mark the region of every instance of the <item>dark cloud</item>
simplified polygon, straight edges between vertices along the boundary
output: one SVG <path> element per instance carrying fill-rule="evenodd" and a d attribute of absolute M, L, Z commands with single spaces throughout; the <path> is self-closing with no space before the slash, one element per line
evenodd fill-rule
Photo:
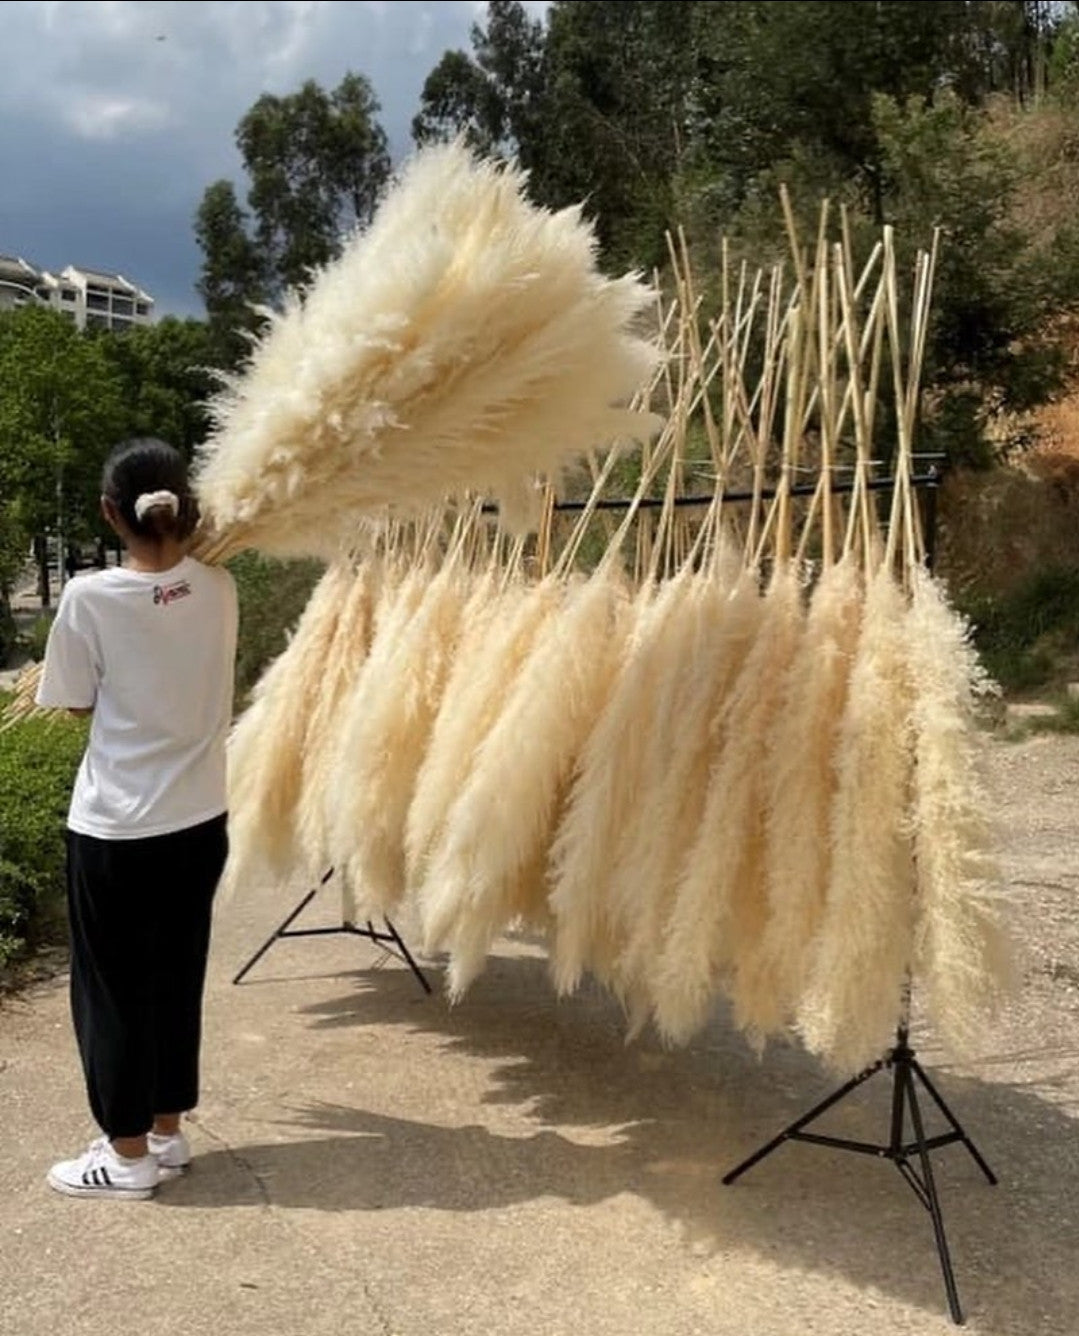
<path fill-rule="evenodd" d="M 262 91 L 288 93 L 308 77 L 333 86 L 350 68 L 369 75 L 382 104 L 382 119 L 396 157 L 408 149 L 410 125 L 424 77 L 445 48 L 469 46 L 469 27 L 486 6 L 472 3 L 350 3 L 309 0 L 215 0 L 211 3 L 59 2 L 4 4 L 4 78 L 0 82 L 0 252 L 21 254 L 43 266 L 57 268 L 68 262 L 121 270 L 155 294 L 161 311 L 196 312 L 199 303 L 193 288 L 199 261 L 191 224 L 203 187 L 221 175 L 240 177 L 232 136 L 235 124 Z"/>

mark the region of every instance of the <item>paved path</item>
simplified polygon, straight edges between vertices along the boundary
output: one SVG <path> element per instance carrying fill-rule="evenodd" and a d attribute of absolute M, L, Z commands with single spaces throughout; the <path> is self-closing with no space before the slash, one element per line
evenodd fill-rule
<path fill-rule="evenodd" d="M 768 1336 L 938 1334 L 949 1330 L 928 1218 L 890 1166 L 804 1147 L 786 1147 L 734 1189 L 719 1185 L 721 1172 L 826 1091 L 831 1082 L 797 1050 L 776 1049 L 760 1064 L 721 1019 L 690 1051 L 667 1055 L 651 1040 L 626 1049 L 615 1009 L 598 994 L 557 1005 L 537 954 L 524 944 L 507 945 L 463 1006 L 424 998 L 406 971 L 361 942 L 330 938 L 279 943 L 241 988 L 228 978 L 295 898 L 266 892 L 220 905 L 209 992 L 204 1103 L 191 1130 L 198 1164 L 151 1203 L 70 1202 L 46 1191 L 42 1174 L 53 1156 L 79 1148 L 89 1134 L 61 979 L 3 1003 L 0 1023 L 0 1333 L 9 1336 L 463 1336 Z M 946 1216 L 971 1330 L 999 1336 L 1074 1336 L 1079 1330 L 1079 837 L 1079 740 L 1054 738 L 995 750 L 994 770 L 1020 929 L 1029 950 L 1024 991 L 986 1059 L 959 1070 L 927 1041 L 920 1051 L 1002 1178 L 991 1190 L 954 1147 L 937 1158 Z M 886 1124 L 883 1082 L 838 1119 L 851 1134 L 877 1139 Z M 324 892 L 321 921 L 332 921 L 332 897 Z"/>

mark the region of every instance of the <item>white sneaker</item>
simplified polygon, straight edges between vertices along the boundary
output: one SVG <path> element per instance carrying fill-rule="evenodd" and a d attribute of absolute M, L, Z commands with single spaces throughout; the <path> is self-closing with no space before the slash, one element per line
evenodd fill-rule
<path fill-rule="evenodd" d="M 99 1138 L 79 1158 L 54 1164 L 47 1176 L 47 1183 L 55 1190 L 69 1196 L 95 1198 L 147 1199 L 153 1195 L 159 1180 L 158 1165 L 152 1154 L 136 1159 L 122 1159 L 106 1138 Z"/>
<path fill-rule="evenodd" d="M 148 1150 L 155 1159 L 162 1173 L 162 1178 L 175 1176 L 187 1170 L 190 1166 L 192 1157 L 189 1144 L 184 1134 L 180 1131 L 167 1137 L 151 1132 L 148 1136 Z"/>

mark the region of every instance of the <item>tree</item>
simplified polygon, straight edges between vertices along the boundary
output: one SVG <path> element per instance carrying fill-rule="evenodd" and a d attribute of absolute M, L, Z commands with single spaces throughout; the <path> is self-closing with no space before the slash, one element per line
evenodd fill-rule
<path fill-rule="evenodd" d="M 448 141 L 461 134 L 471 146 L 483 155 L 495 155 L 507 142 L 507 109 L 492 80 L 466 53 L 456 50 L 446 52 L 425 80 L 421 94 L 421 107 L 412 122 L 412 136 L 417 145 Z"/>
<path fill-rule="evenodd" d="M 84 336 L 59 312 L 31 307 L 0 315 L 0 526 L 7 563 L 0 573 L 0 601 L 8 601 L 14 560 L 24 560 L 32 539 L 52 531 L 61 542 L 92 532 L 96 525 L 101 470 L 106 452 L 123 433 L 124 415 L 121 383 L 99 339 Z"/>
<path fill-rule="evenodd" d="M 307 283 L 313 270 L 337 256 L 347 232 L 369 221 L 390 171 L 386 136 L 378 120 L 379 104 L 366 77 L 350 73 L 329 93 L 312 80 L 290 96 L 262 95 L 241 120 L 235 133 L 249 183 L 245 210 L 231 181 L 217 180 L 204 193 L 194 226 L 204 258 L 198 289 L 206 305 L 223 360 L 233 366 L 243 358 L 249 333 L 260 324 L 256 306 L 279 298 L 284 289 Z"/>
<path fill-rule="evenodd" d="M 190 458 L 196 447 L 205 439 L 209 426 L 207 401 L 219 384 L 215 368 L 219 351 L 215 335 L 208 322 L 168 317 L 153 325 L 135 328 L 125 333 L 111 333 L 100 335 L 101 346 L 120 381 L 125 422 L 124 436 L 152 435 L 166 440 Z"/>
<path fill-rule="evenodd" d="M 348 74 L 330 94 L 312 80 L 290 96 L 263 95 L 240 121 L 236 137 L 251 184 L 247 199 L 255 221 L 255 243 L 273 284 L 293 287 L 307 281 L 313 268 L 323 265 L 339 252 L 342 239 L 353 228 L 368 222 L 390 171 L 386 137 L 377 119 L 379 106 L 369 81 L 361 75 Z"/>
<path fill-rule="evenodd" d="M 473 57 L 461 51 L 446 52 L 428 76 L 422 89 L 420 108 L 411 126 L 417 144 L 449 140 L 460 134 L 482 153 L 514 154 L 526 168 L 533 169 L 544 152 L 545 131 L 551 130 L 546 102 L 545 37 L 543 22 L 532 18 L 520 0 L 491 0 L 487 7 L 486 24 L 475 23 L 471 30 Z"/>
<path fill-rule="evenodd" d="M 264 301 L 268 282 L 267 263 L 248 234 L 248 217 L 238 203 L 233 183 L 220 179 L 207 188 L 199 207 L 195 225 L 196 237 L 204 257 L 197 289 L 204 302 L 216 345 L 217 357 L 227 365 L 234 366 L 242 360 L 249 347 L 249 336 L 258 326 L 257 306 Z"/>

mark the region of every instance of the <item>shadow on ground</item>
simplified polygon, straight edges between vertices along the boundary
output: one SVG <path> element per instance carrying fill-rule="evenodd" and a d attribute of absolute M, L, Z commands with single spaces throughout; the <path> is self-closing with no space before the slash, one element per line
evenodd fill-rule
<path fill-rule="evenodd" d="M 890 1164 L 807 1146 L 785 1145 L 732 1188 L 721 1186 L 721 1174 L 822 1097 L 834 1083 L 803 1052 L 776 1047 L 760 1063 L 728 1025 L 718 1021 L 693 1049 L 672 1054 L 647 1041 L 627 1049 L 618 1010 L 598 992 L 557 1004 L 539 959 L 496 959 L 463 1005 L 451 1010 L 441 998 L 424 998 L 406 971 L 364 971 L 354 975 L 347 994 L 306 1009 L 314 1027 L 380 1026 L 438 1035 L 447 1049 L 489 1064 L 488 1104 L 511 1104 L 538 1128 L 532 1135 L 505 1135 L 481 1125 L 446 1125 L 386 1116 L 358 1107 L 313 1103 L 296 1109 L 289 1127 L 301 1139 L 216 1152 L 202 1171 L 162 1192 L 160 1201 L 176 1207 L 250 1203 L 328 1211 L 387 1210 L 416 1207 L 453 1212 L 481 1211 L 548 1197 L 582 1206 L 633 1193 L 677 1222 L 700 1252 L 751 1251 L 791 1268 L 829 1274 L 935 1313 L 946 1311 L 929 1218 Z M 1000 1177 L 1000 1187 L 988 1188 L 962 1147 L 950 1147 L 933 1157 L 961 1295 L 981 1329 L 1007 1336 L 1075 1333 L 1079 1328 L 1079 1134 L 1066 1110 L 1030 1087 L 937 1073 L 939 1087 Z M 882 1074 L 830 1118 L 829 1129 L 876 1142 L 886 1135 L 890 1084 Z"/>

